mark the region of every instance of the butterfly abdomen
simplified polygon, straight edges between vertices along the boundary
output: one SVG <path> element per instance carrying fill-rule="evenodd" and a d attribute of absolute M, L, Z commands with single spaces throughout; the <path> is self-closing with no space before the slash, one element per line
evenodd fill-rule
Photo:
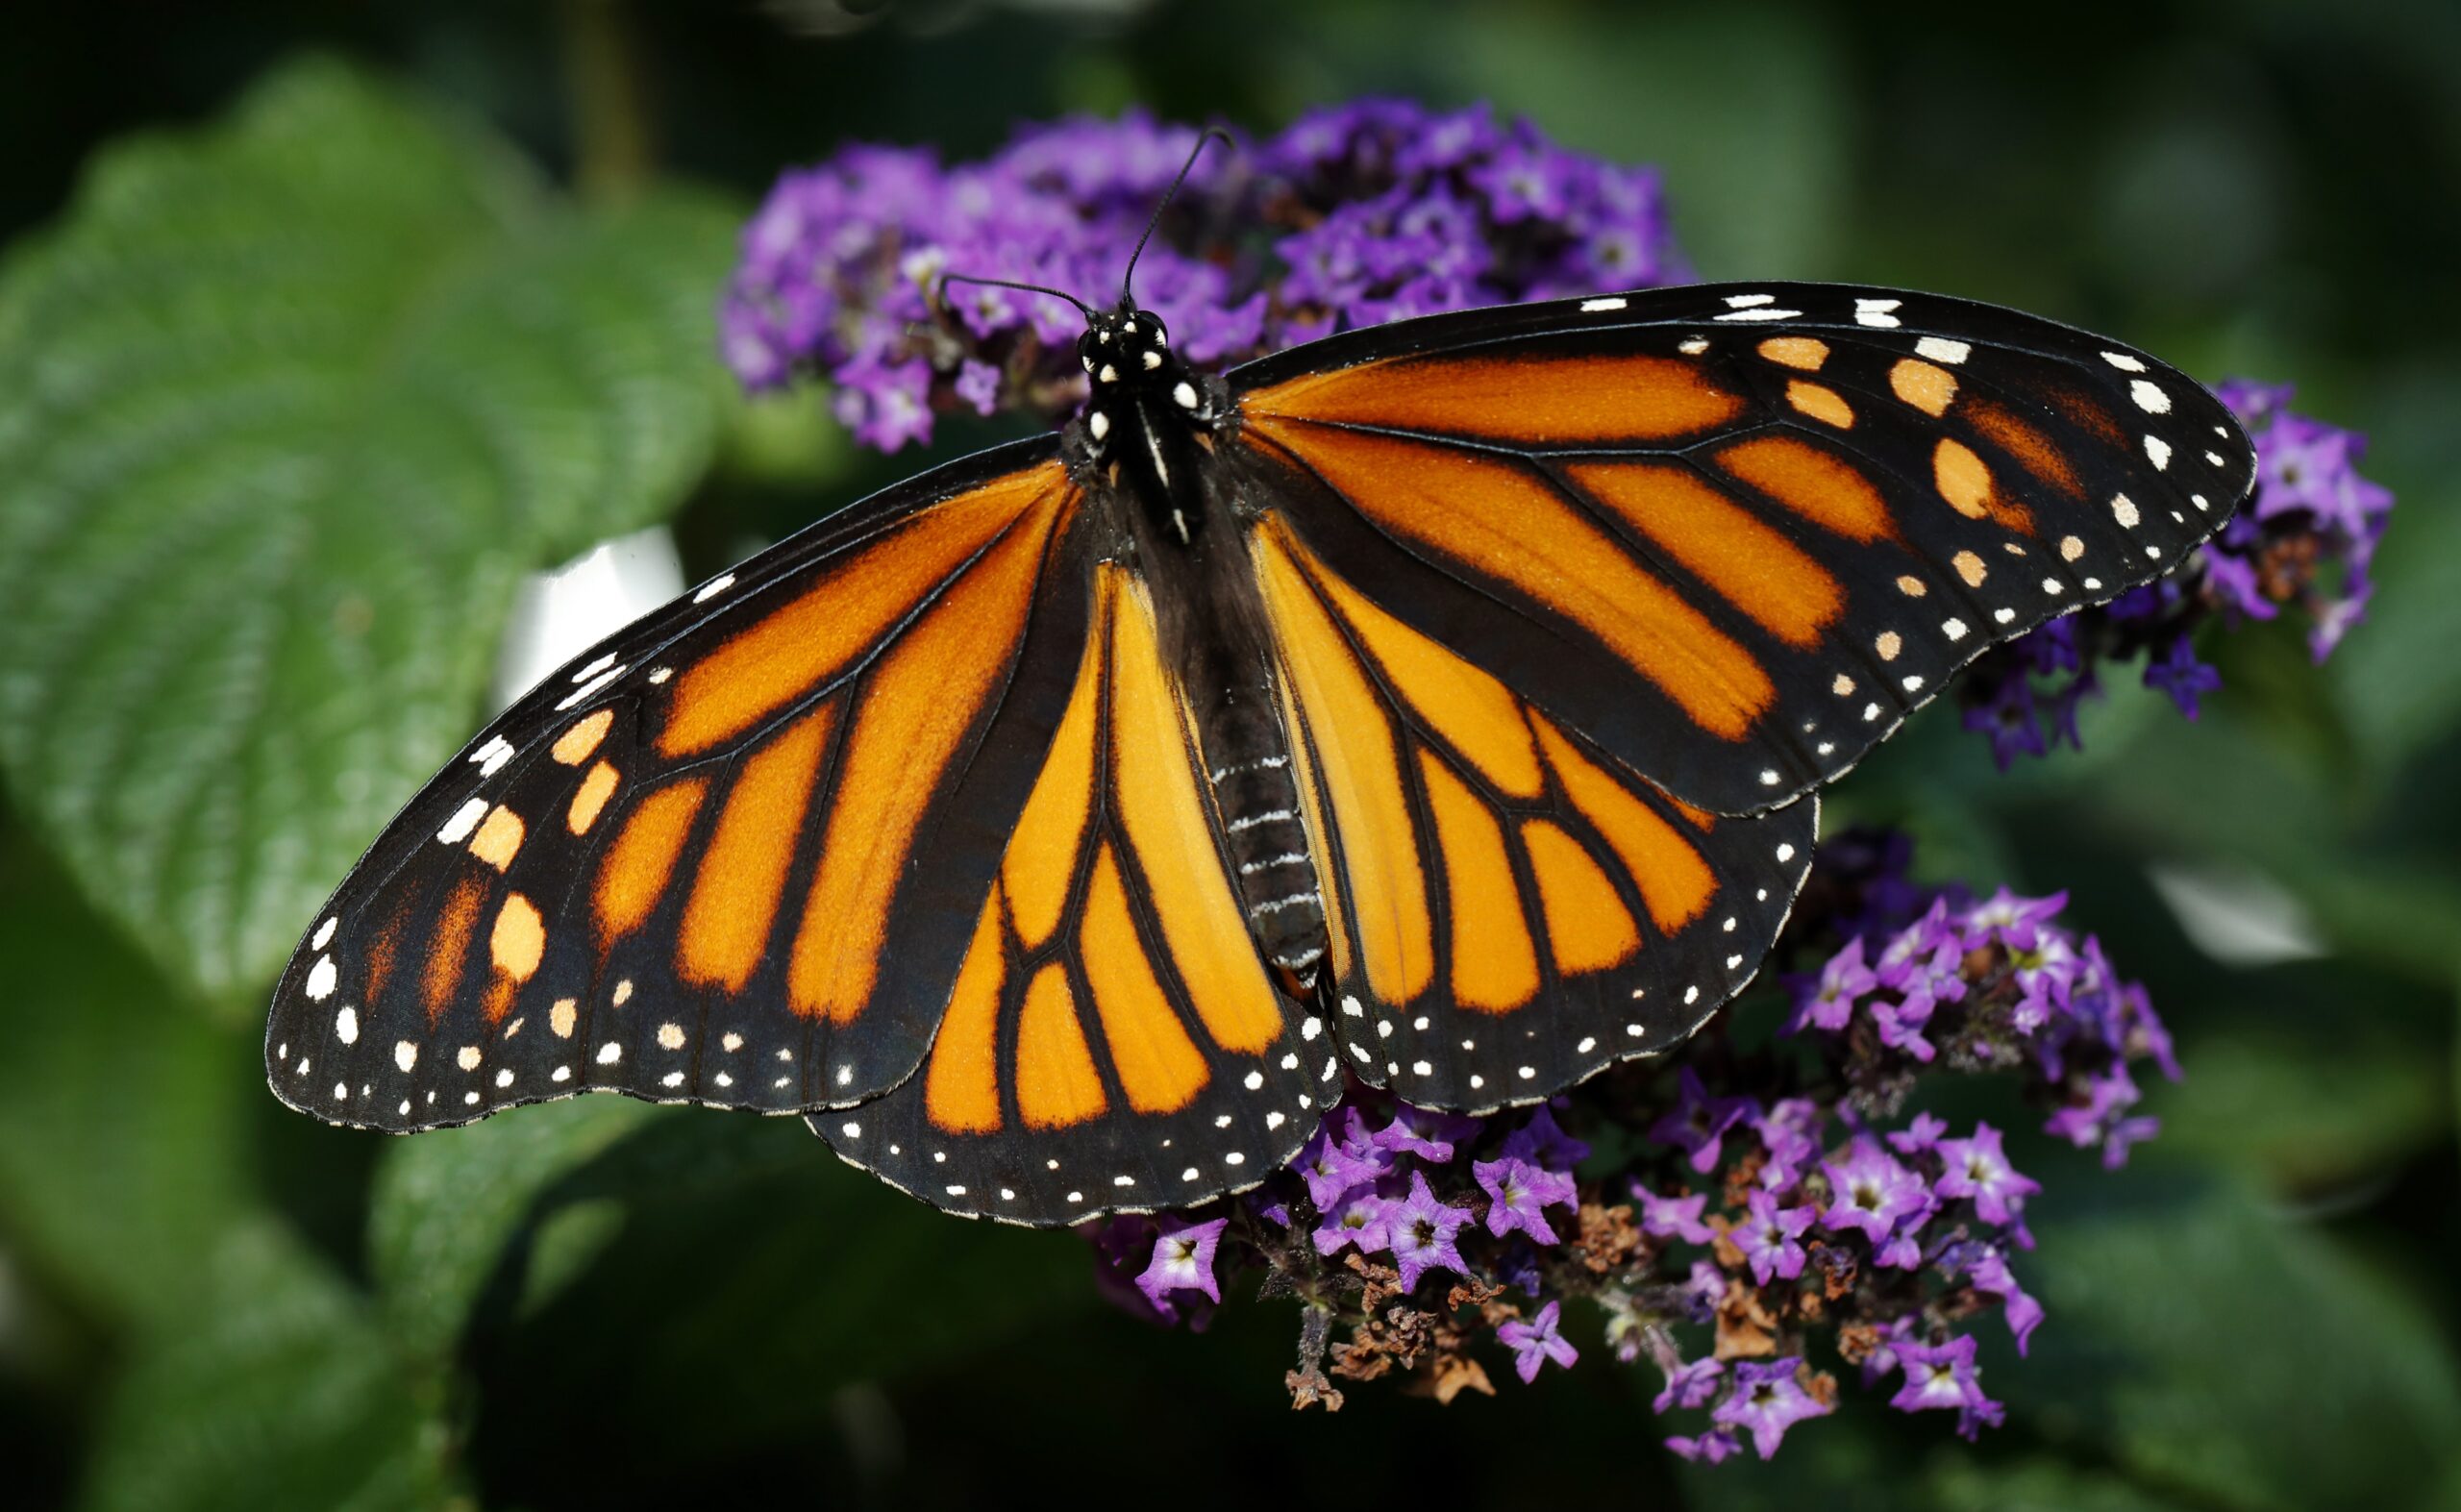
<path fill-rule="evenodd" d="M 1267 687 L 1235 687 L 1201 714 L 1200 736 L 1245 916 L 1262 955 L 1305 982 L 1309 979 L 1326 948 L 1326 928 L 1316 867 L 1303 819 L 1295 771 Z"/>

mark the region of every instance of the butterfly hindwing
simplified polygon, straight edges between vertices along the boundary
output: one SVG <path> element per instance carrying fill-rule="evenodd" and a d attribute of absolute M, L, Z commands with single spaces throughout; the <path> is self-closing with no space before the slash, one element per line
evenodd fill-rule
<path fill-rule="evenodd" d="M 1248 453 L 1294 531 L 1346 579 L 1373 587 L 1387 610 L 1471 659 L 1686 802 L 1728 815 L 1771 808 L 1843 772 L 1987 645 L 2172 570 L 2231 512 L 2252 484 L 2252 452 L 2225 408 L 2188 378 L 2144 355 L 2051 323 L 1960 300 L 1851 287 L 1772 285 L 1683 288 L 1425 318 L 1332 338 L 1237 371 Z"/>
<path fill-rule="evenodd" d="M 1044 443 L 1030 443 L 931 473 L 772 549 L 586 654 L 518 702 L 420 794 L 361 861 L 312 928 L 279 986 L 265 1042 L 270 1081 L 286 1102 L 334 1122 L 404 1129 L 465 1122 L 510 1105 L 591 1090 L 777 1111 L 858 1102 L 905 1079 L 929 1044 L 979 901 L 1064 702 L 1088 631 L 1083 593 L 1039 591 L 1069 558 L 1084 577 L 1078 495 Z"/>
<path fill-rule="evenodd" d="M 1385 612 L 1364 589 L 1333 575 L 1277 521 L 1258 530 L 1259 572 L 1287 671 L 1288 721 L 1298 735 L 1331 936 L 1325 997 L 1355 1074 L 1428 1106 L 1476 1110 L 1553 1093 L 1613 1062 L 1678 1042 L 1751 978 L 1782 923 L 1810 860 L 1818 819 L 1815 797 L 1753 818 L 1720 818 L 1678 802 L 1488 675 Z"/>
<path fill-rule="evenodd" d="M 1315 1011 L 1277 990 L 1243 919 L 1192 738 L 1188 709 L 1165 671 L 1150 592 L 1130 568 L 1106 562 L 1094 572 L 1094 629 L 1034 785 L 1007 843 L 928 1058 L 915 1076 L 875 1103 L 809 1120 L 842 1156 L 946 1209 L 1025 1223 L 1072 1223 L 1104 1211 L 1183 1205 L 1258 1182 L 1294 1153 L 1341 1089 L 1330 1039 Z"/>

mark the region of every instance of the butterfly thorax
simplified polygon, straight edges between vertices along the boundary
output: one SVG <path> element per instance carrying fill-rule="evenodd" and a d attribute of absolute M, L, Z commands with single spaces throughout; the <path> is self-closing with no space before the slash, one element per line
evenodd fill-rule
<path fill-rule="evenodd" d="M 1113 514 L 1112 525 L 1152 591 L 1165 656 L 1186 702 L 1214 801 L 1213 812 L 1258 952 L 1301 986 L 1310 983 L 1327 944 L 1315 859 L 1305 828 L 1267 625 L 1240 508 L 1222 469 L 1201 465 L 1232 412 L 1218 380 L 1199 372 L 1170 349 L 1164 328 L 1149 311 L 1124 310 L 1097 314 L 1080 347 L 1092 393 L 1069 435 L 1080 470 Z"/>

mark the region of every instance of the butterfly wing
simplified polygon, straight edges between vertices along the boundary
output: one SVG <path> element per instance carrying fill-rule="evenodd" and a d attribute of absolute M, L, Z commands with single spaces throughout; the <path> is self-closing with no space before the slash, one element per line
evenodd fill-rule
<path fill-rule="evenodd" d="M 1044 440 L 1005 448 L 921 476 L 764 553 L 584 655 L 516 704 L 426 787 L 363 857 L 305 938 L 278 987 L 264 1044 L 272 1088 L 290 1105 L 334 1122 L 403 1130 L 465 1122 L 505 1107 L 592 1089 L 778 1112 L 859 1103 L 906 1079 L 929 1045 L 1007 832 L 1039 768 L 1085 646 L 1093 600 L 1078 492 Z"/>
<path fill-rule="evenodd" d="M 1075 1223 L 1106 1211 L 1188 1205 L 1260 1181 L 1294 1154 L 1342 1091 L 1338 1066 L 1321 1020 L 1279 993 L 1245 925 L 1195 743 L 1190 710 L 1167 670 L 1149 590 L 1129 567 L 1106 561 L 1096 569 L 1096 615 L 1064 713 L 982 906 L 943 1023 L 921 1072 L 875 1103 L 809 1119 L 841 1156 L 946 1209 L 1025 1223 Z"/>
<path fill-rule="evenodd" d="M 2225 408 L 2186 377 L 2132 349 L 1991 306 L 1880 289 L 1779 285 L 1686 288 L 1434 316 L 1333 338 L 1239 369 L 1241 493 L 1261 506 L 1251 534 L 1279 645 L 1326 891 L 1334 1021 L 1355 1072 L 1430 1106 L 1478 1108 L 1547 1095 L 1618 1058 L 1677 1043 L 1752 977 L 1775 938 L 1807 864 L 1817 823 L 1810 790 L 1846 770 L 1986 646 L 2171 571 L 2236 508 L 2253 483 L 2252 451 Z"/>
<path fill-rule="evenodd" d="M 2141 353 L 2047 321 L 1962 300 L 1851 286 L 1776 285 L 1690 287 L 1435 316 L 1338 336 L 1237 370 L 1246 448 L 1295 481 L 1259 489 L 1307 497 L 1288 524 L 1337 575 L 1368 587 L 1388 612 L 1479 666 L 1678 797 L 1723 815 L 1765 810 L 1842 773 L 1986 646 L 2172 570 L 2239 505 L 2253 483 L 2253 452 L 2225 408 L 2189 378 Z"/>

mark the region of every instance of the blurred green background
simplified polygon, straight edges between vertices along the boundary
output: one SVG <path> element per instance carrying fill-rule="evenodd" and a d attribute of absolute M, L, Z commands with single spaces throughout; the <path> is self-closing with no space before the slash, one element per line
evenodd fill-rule
<path fill-rule="evenodd" d="M 2109 16 L 2069 8 L 1281 0 L 1234 8 L 1131 0 L 947 0 L 856 16 L 827 0 L 229 3 L 13 6 L 0 25 L 0 1501 L 136 1508 L 974 1503 L 1068 1492 L 1205 1506 L 1297 1500 L 1753 1507 L 1808 1495 L 1844 1506 L 2236 1509 L 2461 1504 L 2453 1077 L 2461 908 L 2461 11 L 2445 0 L 2144 0 Z M 2001 776 L 1939 709 L 1844 783 L 1833 813 L 1912 826 L 1932 875 L 2058 889 L 2177 1028 L 2188 1080 L 2150 1094 L 2166 1134 L 2119 1175 L 2026 1133 L 2010 1150 L 2049 1188 L 2021 1275 L 2051 1307 L 2031 1361 L 1985 1353 L 2011 1423 L 1976 1447 L 1864 1401 L 1798 1430 L 1776 1463 L 1685 1471 L 1657 1450 L 1650 1376 L 1606 1362 L 1446 1409 L 1369 1385 L 1334 1418 L 1288 1411 L 1289 1308 L 1235 1299 L 1205 1337 L 1149 1331 L 1098 1301 L 1080 1242 L 946 1220 L 839 1166 L 797 1126 L 584 1099 L 411 1141 L 329 1130 L 277 1107 L 258 1068 L 263 993 L 311 909 L 396 806 L 476 726 L 513 584 L 604 536 L 672 519 L 691 578 L 920 462 L 854 455 L 810 399 L 747 408 L 715 370 L 709 312 L 737 220 L 777 173 L 855 136 L 983 152 L 1022 119 L 1134 104 L 1271 131 L 1305 107 L 1368 90 L 1526 111 L 1571 146 L 1667 166 L 1679 236 L 1707 275 L 1865 279 L 1991 298 L 2119 335 L 2199 374 L 2297 382 L 2299 409 L 2373 434 L 2368 471 L 2399 493 L 2373 619 L 2321 670 L 2286 625 L 2219 638 L 2227 689 L 2193 726 L 2131 683 L 2092 712 L 2087 751 Z"/>

